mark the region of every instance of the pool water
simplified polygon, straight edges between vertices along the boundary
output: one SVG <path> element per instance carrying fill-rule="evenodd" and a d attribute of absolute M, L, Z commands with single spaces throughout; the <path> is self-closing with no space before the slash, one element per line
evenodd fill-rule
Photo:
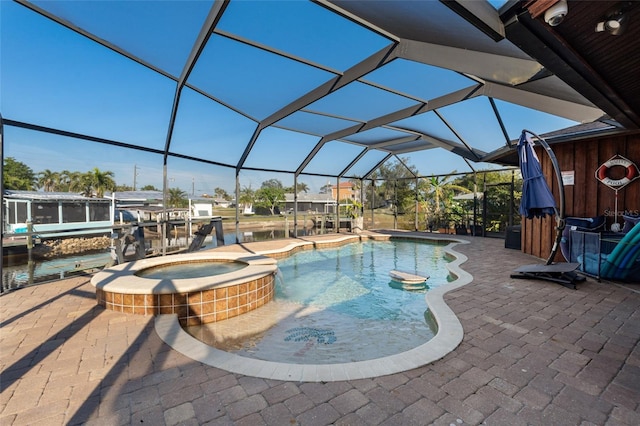
<path fill-rule="evenodd" d="M 276 287 L 276 297 L 272 302 L 252 312 L 221 322 L 186 328 L 188 333 L 209 345 L 243 356 L 270 361 L 304 364 L 323 364 L 362 361 L 395 354 L 414 348 L 430 340 L 436 331 L 425 301 L 425 294 L 429 289 L 446 284 L 452 279 L 445 266 L 447 262 L 443 245 L 400 241 L 354 243 L 337 248 L 301 252 L 278 262 L 281 275 Z M 394 269 L 429 277 L 427 288 L 414 291 L 404 290 L 390 280 L 389 271 Z"/>
<path fill-rule="evenodd" d="M 174 279 L 183 279 L 198 278 L 229 273 L 239 270 L 248 266 L 247 263 L 226 261 L 210 261 L 170 263 L 143 269 L 135 273 L 135 275 L 146 278 L 155 279 L 163 279 L 167 280 Z"/>

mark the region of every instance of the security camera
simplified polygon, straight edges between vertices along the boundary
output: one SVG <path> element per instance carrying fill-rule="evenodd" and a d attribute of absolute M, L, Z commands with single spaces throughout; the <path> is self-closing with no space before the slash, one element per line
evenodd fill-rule
<path fill-rule="evenodd" d="M 547 23 L 551 26 L 556 26 L 560 24 L 564 19 L 568 11 L 568 6 L 566 0 L 561 0 L 555 4 L 548 9 L 545 13 L 544 18 Z"/>

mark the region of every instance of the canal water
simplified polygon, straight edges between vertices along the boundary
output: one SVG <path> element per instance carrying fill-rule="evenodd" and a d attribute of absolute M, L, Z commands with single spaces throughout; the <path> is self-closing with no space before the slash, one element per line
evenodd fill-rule
<path fill-rule="evenodd" d="M 7 262 L 3 258 L 2 279 L 2 286 L 0 290 L 0 294 L 26 286 L 96 272 L 113 263 L 112 255 L 108 249 L 103 252 L 97 252 L 80 255 L 67 256 L 49 260 L 35 259 L 30 260 L 26 255 L 19 258 L 14 258 Z M 285 237 L 285 230 L 267 230 L 263 231 L 254 231 L 240 232 L 237 237 L 235 233 L 225 234 L 224 239 L 225 245 L 275 239 L 281 239 Z M 187 241 L 184 237 L 176 239 L 171 239 L 170 244 L 172 248 L 178 247 L 183 248 L 187 247 Z M 216 246 L 215 236 L 208 236 L 204 242 L 204 248 L 211 248 Z M 148 247 L 161 247 L 161 240 L 147 240 Z M 304 230 L 304 235 L 311 235 L 315 230 Z"/>

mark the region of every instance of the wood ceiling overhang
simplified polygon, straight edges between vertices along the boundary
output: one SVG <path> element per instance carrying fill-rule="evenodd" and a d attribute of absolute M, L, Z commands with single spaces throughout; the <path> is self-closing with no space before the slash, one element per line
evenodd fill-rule
<path fill-rule="evenodd" d="M 501 10 L 501 18 L 504 23 L 506 38 L 537 60 L 549 71 L 564 81 L 608 114 L 627 129 L 640 129 L 640 2 L 628 1 L 586 1 L 568 0 L 568 12 L 564 20 L 557 26 L 551 27 L 544 21 L 544 11 L 558 0 L 528 0 L 520 2 L 511 2 Z M 606 31 L 596 32 L 596 25 L 604 19 L 612 7 L 625 7 L 629 24 L 621 35 L 613 35 Z"/>

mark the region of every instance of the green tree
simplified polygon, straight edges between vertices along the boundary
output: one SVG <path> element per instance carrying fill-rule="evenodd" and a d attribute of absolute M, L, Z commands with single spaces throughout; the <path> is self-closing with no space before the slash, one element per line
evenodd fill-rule
<path fill-rule="evenodd" d="M 303 182 L 297 182 L 295 190 L 293 186 L 285 188 L 285 192 L 288 193 L 298 193 L 302 192 L 307 193 L 309 189 L 309 188 L 307 184 Z"/>
<path fill-rule="evenodd" d="M 88 196 L 92 196 L 92 190 L 91 183 L 86 173 L 77 172 L 70 172 L 65 170 L 61 174 L 61 190 L 72 192 L 79 192 L 87 195 Z"/>
<path fill-rule="evenodd" d="M 332 187 L 333 185 L 330 183 L 326 183 L 328 184 L 321 186 L 319 192 L 322 194 L 326 194 L 331 193 Z"/>
<path fill-rule="evenodd" d="M 452 175 L 456 173 L 455 170 L 448 175 L 444 176 L 432 176 L 426 180 L 425 197 L 424 197 L 427 208 L 427 212 L 432 214 L 428 222 L 440 222 L 441 225 L 448 227 L 450 219 L 456 219 L 460 213 L 460 209 L 453 202 L 453 196 L 457 193 L 468 193 L 473 191 L 452 181 Z"/>
<path fill-rule="evenodd" d="M 31 168 L 24 163 L 17 161 L 12 157 L 8 157 L 4 159 L 3 174 L 3 184 L 5 189 L 22 190 L 34 190 L 37 181 L 36 176 Z"/>
<path fill-rule="evenodd" d="M 472 192 L 467 188 L 451 181 L 451 174 L 446 176 L 432 176 L 427 181 L 427 198 L 432 198 L 436 213 L 440 213 L 442 211 L 447 209 L 455 192 L 467 193 Z M 452 174 L 456 173 L 455 170 Z"/>
<path fill-rule="evenodd" d="M 307 193 L 309 189 L 309 187 L 306 183 L 302 182 L 297 182 L 296 187 L 296 193 L 302 192 Z"/>
<path fill-rule="evenodd" d="M 56 187 L 56 191 L 65 192 L 74 192 L 70 188 L 72 176 L 73 174 L 67 170 L 63 170 L 57 174 L 56 179 L 55 185 Z M 74 172 L 78 175 L 80 173 Z"/>
<path fill-rule="evenodd" d="M 140 189 L 140 190 L 145 191 L 160 191 L 153 185 L 146 185 L 141 188 Z"/>
<path fill-rule="evenodd" d="M 187 193 L 179 188 L 170 188 L 168 191 L 168 201 L 169 207 L 179 208 L 188 206 L 188 200 Z"/>
<path fill-rule="evenodd" d="M 133 191 L 133 187 L 129 185 L 124 184 L 122 185 L 116 185 L 116 188 L 115 186 L 114 191 L 118 192 L 129 191 Z"/>
<path fill-rule="evenodd" d="M 114 177 L 114 173 L 110 171 L 102 171 L 95 167 L 89 172 L 87 172 L 86 176 L 87 182 L 95 193 L 96 197 L 101 198 L 104 196 L 104 192 L 108 190 L 110 191 L 115 190 L 116 184 L 113 178 Z"/>
<path fill-rule="evenodd" d="M 519 171 L 492 171 L 477 174 L 477 184 L 476 179 L 473 175 L 466 175 L 456 179 L 457 184 L 470 188 L 478 187 L 481 192 L 486 188 L 486 198 L 483 203 L 487 210 L 485 213 L 486 221 L 485 226 L 488 231 L 502 231 L 510 224 L 519 224 L 521 221 L 521 217 L 518 213 L 518 207 L 521 198 L 522 180 Z M 510 212 L 514 213 L 513 217 L 509 217 Z M 513 198 L 512 195 L 512 183 L 513 185 Z"/>
<path fill-rule="evenodd" d="M 273 216 L 275 213 L 275 209 L 285 201 L 285 190 L 281 182 L 276 179 L 271 179 L 262 183 L 261 188 L 256 191 L 255 196 L 256 204 L 259 206 L 268 208 Z"/>
<path fill-rule="evenodd" d="M 227 191 L 222 188 L 218 187 L 217 186 L 214 190 L 215 197 L 217 198 L 221 198 L 228 201 L 232 199 L 232 198 L 227 192 Z"/>
<path fill-rule="evenodd" d="M 58 172 L 54 172 L 48 169 L 46 169 L 37 174 L 37 182 L 38 188 L 42 189 L 46 192 L 52 192 L 58 190 L 58 183 L 60 179 L 60 175 Z"/>
<path fill-rule="evenodd" d="M 74 172 L 74 178 L 70 182 L 70 191 L 74 192 L 78 192 L 87 197 L 94 197 L 94 188 L 92 180 L 90 173 L 84 173 Z"/>
<path fill-rule="evenodd" d="M 251 187 L 251 185 L 246 186 L 241 189 L 239 195 L 238 203 L 242 206 L 244 211 L 250 211 L 255 201 L 255 191 Z"/>
<path fill-rule="evenodd" d="M 348 217 L 353 219 L 356 218 L 360 217 L 362 213 L 362 207 L 363 207 L 362 203 L 358 200 L 344 200 L 346 201 L 345 212 Z"/>
<path fill-rule="evenodd" d="M 372 177 L 377 182 L 375 190 L 375 199 L 377 204 L 384 202 L 391 202 L 400 214 L 412 209 L 415 204 L 415 175 L 417 172 L 414 166 L 406 166 L 403 164 L 408 164 L 408 159 L 403 158 L 401 162 L 395 162 L 391 164 L 385 163 L 376 170 Z M 365 188 L 366 194 L 370 193 L 370 183 Z"/>

